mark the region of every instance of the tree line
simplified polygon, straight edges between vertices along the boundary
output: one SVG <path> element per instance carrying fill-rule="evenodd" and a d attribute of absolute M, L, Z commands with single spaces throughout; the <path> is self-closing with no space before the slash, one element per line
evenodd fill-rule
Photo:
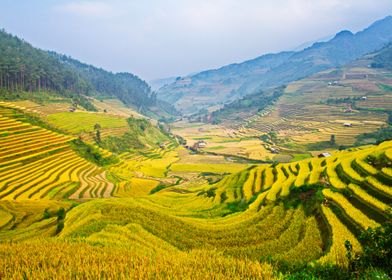
<path fill-rule="evenodd" d="M 25 41 L 8 33 L 4 29 L 0 31 L 0 89 L 3 95 L 21 92 L 28 92 L 32 93 L 43 92 L 53 92 L 77 100 L 81 100 L 80 96 L 111 97 L 118 98 L 126 104 L 141 110 L 147 110 L 149 106 L 169 107 L 169 104 L 157 100 L 156 93 L 152 92 L 150 86 L 144 81 L 132 74 L 128 73 L 113 73 L 81 62 L 68 56 L 42 50 L 35 48 Z"/>

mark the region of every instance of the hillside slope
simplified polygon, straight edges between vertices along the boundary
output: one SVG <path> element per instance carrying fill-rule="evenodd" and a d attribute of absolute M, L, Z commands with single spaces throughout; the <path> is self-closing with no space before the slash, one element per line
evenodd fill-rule
<path fill-rule="evenodd" d="M 319 264 L 334 264 L 333 270 L 343 272 L 348 263 L 345 241 L 349 240 L 354 252 L 362 252 L 362 245 L 358 239 L 359 234 L 369 228 L 374 228 L 388 220 L 387 211 L 392 200 L 391 191 L 392 141 L 381 144 L 337 153 L 327 158 L 314 158 L 288 164 L 254 166 L 221 178 L 218 182 L 177 184 L 149 193 L 130 191 L 136 184 L 119 184 L 112 194 L 118 198 L 91 200 L 71 208 L 68 202 L 51 200 L 27 201 L 0 201 L 0 241 L 14 240 L 12 246 L 7 242 L 0 244 L 1 259 L 0 274 L 9 277 L 16 277 L 27 272 L 33 277 L 59 275 L 77 275 L 84 277 L 131 275 L 145 277 L 179 279 L 191 272 L 204 278 L 209 272 L 222 278 L 244 278 L 273 279 L 271 265 L 259 262 L 268 259 L 280 262 L 289 262 L 292 266 L 313 261 L 312 266 Z M 41 255 L 52 256 L 53 252 L 62 256 L 63 264 L 59 267 L 53 262 L 42 261 Z M 117 179 L 126 180 L 124 176 L 115 175 Z"/>
<path fill-rule="evenodd" d="M 384 68 L 390 70 L 392 70 L 392 43 L 385 48 L 383 49 L 374 57 L 373 62 L 371 65 L 372 67 L 377 68 Z"/>
<path fill-rule="evenodd" d="M 157 99 L 147 83 L 131 73 L 119 73 L 115 74 L 57 53 L 44 51 L 33 47 L 28 43 L 2 30 L 0 34 L 0 82 L 1 98 L 9 100 L 38 98 L 34 95 L 43 95 L 47 92 L 60 96 L 72 99 L 73 103 L 92 111 L 97 110 L 86 96 L 102 98 L 116 98 L 128 105 L 146 114 L 151 113 L 165 115 L 176 112 L 170 105 Z"/>
<path fill-rule="evenodd" d="M 21 113 L 23 108 L 0 102 L 0 199 L 10 201 L 52 199 L 82 198 L 110 197 L 115 185 L 108 179 L 106 170 L 95 163 L 85 159 L 72 149 L 74 137 L 55 132 L 33 124 L 35 118 Z M 106 154 L 96 150 L 94 155 L 101 158 L 100 162 L 103 162 L 111 156 Z"/>
<path fill-rule="evenodd" d="M 238 64 L 229 65 L 219 69 L 206 71 L 181 79 L 160 89 L 158 93 L 160 98 L 175 103 L 176 107 L 186 113 L 193 113 L 200 109 L 217 104 L 221 104 L 253 92 L 258 89 L 262 89 L 279 86 L 313 74 L 322 70 L 342 65 L 358 58 L 367 53 L 377 50 L 392 40 L 392 17 L 388 17 L 373 24 L 363 31 L 353 34 L 348 31 L 343 31 L 327 42 L 317 43 L 306 49 L 298 52 L 284 52 L 276 54 L 271 54 Z"/>
<path fill-rule="evenodd" d="M 376 143 L 391 138 L 390 132 L 392 105 L 392 73 L 388 66 L 388 55 L 392 47 L 388 46 L 377 52 L 366 55 L 359 59 L 342 66 L 322 71 L 304 79 L 289 83 L 277 101 L 257 110 L 257 100 L 264 101 L 268 99 L 262 95 L 255 94 L 244 97 L 238 101 L 227 104 L 221 109 L 204 118 L 211 122 L 220 123 L 226 127 L 237 129 L 243 127 L 259 131 L 261 134 L 276 133 L 278 138 L 275 144 L 288 148 L 306 151 L 321 151 L 356 144 Z M 256 100 L 247 105 L 246 100 Z M 330 143 L 331 137 L 335 138 L 334 143 Z M 235 106 L 242 101 L 242 106 Z M 344 123 L 352 125 L 348 128 Z"/>
<path fill-rule="evenodd" d="M 145 119 L 124 118 L 109 116 L 98 113 L 61 113 L 52 115 L 47 119 L 43 119 L 25 108 L 6 102 L 0 102 L 0 199 L 13 201 L 26 200 L 55 199 L 87 199 L 105 197 L 111 197 L 115 189 L 115 180 L 111 177 L 108 167 L 119 163 L 119 154 L 131 152 L 139 154 L 149 150 L 158 149 L 162 144 L 175 146 L 176 144 L 173 138 Z M 116 131 L 116 124 L 122 131 Z"/>

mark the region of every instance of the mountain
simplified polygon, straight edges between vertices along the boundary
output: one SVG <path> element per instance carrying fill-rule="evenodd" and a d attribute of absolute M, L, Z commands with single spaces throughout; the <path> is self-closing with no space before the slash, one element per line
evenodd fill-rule
<path fill-rule="evenodd" d="M 384 48 L 373 53 L 367 54 L 356 60 L 340 66 L 321 71 L 310 76 L 290 83 L 283 89 L 266 90 L 247 95 L 235 101 L 226 104 L 221 108 L 211 113 L 197 114 L 198 119 L 216 124 L 220 124 L 226 128 L 258 131 L 257 135 L 270 135 L 277 136 L 274 141 L 278 148 L 282 149 L 295 147 L 296 151 L 318 151 L 330 148 L 345 147 L 355 145 L 365 145 L 371 143 L 378 143 L 392 138 L 392 67 L 391 63 L 392 45 L 388 45 Z M 354 128 L 348 128 L 344 126 L 344 122 L 353 124 Z M 332 146 L 330 140 L 333 134 L 334 140 Z"/>
<path fill-rule="evenodd" d="M 164 102 L 158 100 L 148 84 L 133 74 L 127 73 L 113 73 L 81 62 L 68 56 L 63 55 L 38 49 L 21 39 L 2 30 L 0 32 L 0 88 L 5 98 L 10 99 L 18 98 L 19 94 L 23 92 L 48 92 L 62 96 L 72 98 L 73 102 L 80 105 L 88 110 L 94 111 L 95 109 L 86 96 L 109 98 L 117 98 L 127 105 L 135 108 L 144 113 L 149 114 L 153 107 L 157 107 L 164 112 L 174 112 L 170 105 Z"/>
<path fill-rule="evenodd" d="M 167 77 L 169 78 L 164 78 L 152 80 L 148 82 L 152 89 L 153 90 L 155 91 L 160 89 L 162 87 L 172 83 L 175 82 L 175 81 L 177 77 Z"/>
<path fill-rule="evenodd" d="M 385 68 L 389 70 L 392 70 L 392 44 L 389 44 L 388 46 L 383 49 L 373 58 L 373 62 L 371 65 L 372 67 L 377 68 Z"/>
<path fill-rule="evenodd" d="M 173 104 L 185 113 L 193 113 L 201 109 L 218 104 L 223 104 L 259 90 L 275 87 L 303 78 L 326 69 L 343 65 L 360 57 L 365 54 L 381 48 L 392 41 L 392 17 L 390 16 L 376 22 L 364 30 L 355 34 L 349 31 L 338 32 L 330 41 L 315 43 L 310 47 L 298 52 L 292 51 L 266 55 L 238 64 L 232 64 L 218 69 L 205 71 L 200 73 L 179 79 L 175 82 L 158 90 L 159 97 Z"/>
<path fill-rule="evenodd" d="M 303 50 L 312 46 L 313 44 L 322 42 L 326 42 L 332 39 L 335 36 L 329 35 L 331 36 L 326 36 L 322 38 L 315 40 L 309 41 L 301 44 L 297 46 L 290 51 L 293 51 L 298 52 Z"/>

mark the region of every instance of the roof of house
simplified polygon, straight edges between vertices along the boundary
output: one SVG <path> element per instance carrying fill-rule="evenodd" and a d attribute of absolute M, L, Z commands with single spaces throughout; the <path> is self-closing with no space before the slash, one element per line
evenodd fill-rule
<path fill-rule="evenodd" d="M 319 157 L 328 157 L 332 155 L 328 152 L 324 152 L 320 154 Z"/>

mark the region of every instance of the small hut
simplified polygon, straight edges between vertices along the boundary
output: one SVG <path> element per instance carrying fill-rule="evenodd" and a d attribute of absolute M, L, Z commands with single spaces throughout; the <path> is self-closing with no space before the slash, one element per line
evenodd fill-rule
<path fill-rule="evenodd" d="M 194 149 L 192 150 L 197 150 L 203 148 L 204 148 L 208 145 L 207 144 L 205 141 L 201 140 L 199 141 L 198 141 L 194 144 L 192 148 Z"/>
<path fill-rule="evenodd" d="M 332 155 L 328 152 L 324 152 L 318 155 L 319 158 L 324 158 L 329 157 Z"/>

